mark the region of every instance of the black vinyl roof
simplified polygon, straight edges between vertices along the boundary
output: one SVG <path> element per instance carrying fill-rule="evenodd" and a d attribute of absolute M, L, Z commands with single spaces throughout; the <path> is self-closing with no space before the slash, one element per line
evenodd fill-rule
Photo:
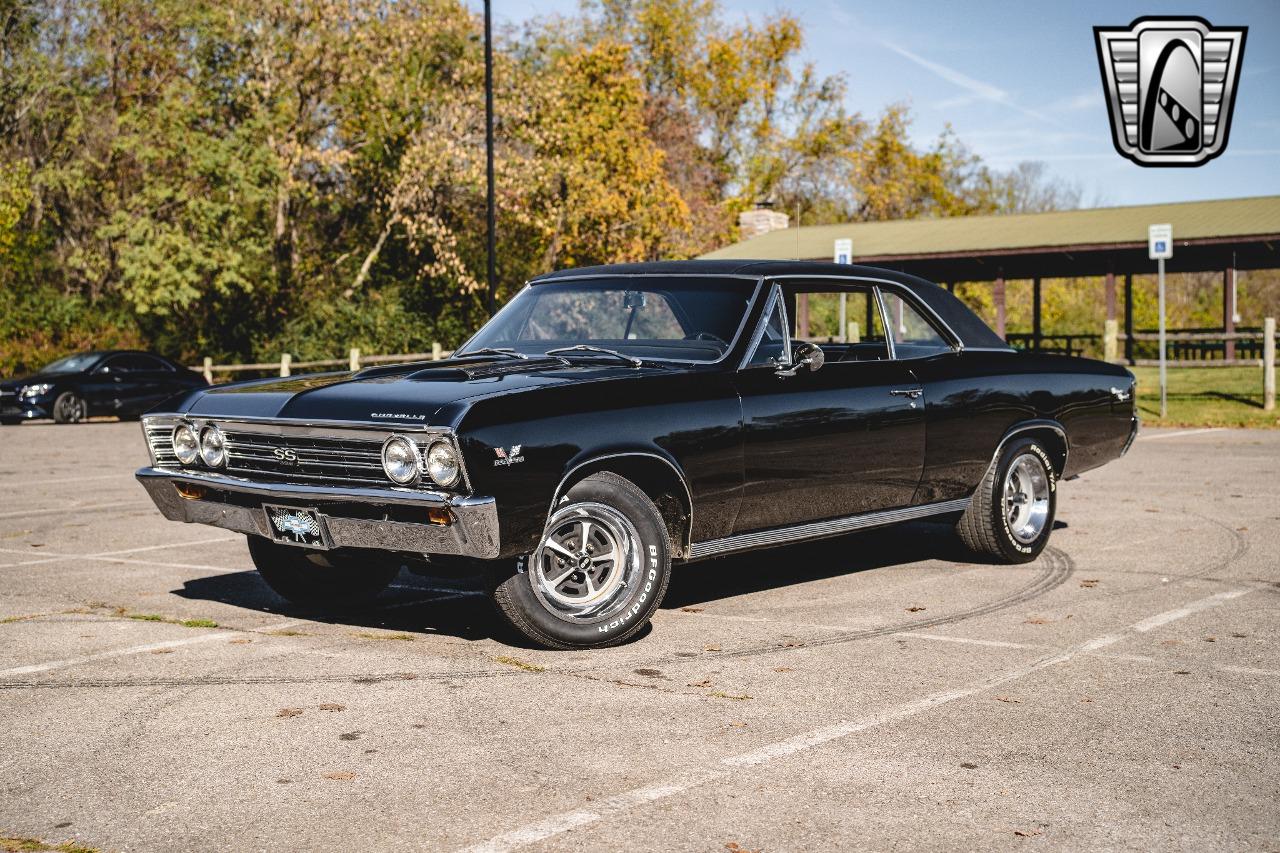
<path fill-rule="evenodd" d="M 596 266 L 556 271 L 535 278 L 529 283 L 536 284 L 581 277 L 600 276 L 697 275 L 744 276 L 767 278 L 785 276 L 812 276 L 877 279 L 899 285 L 923 302 L 945 322 L 967 348 L 992 348 L 1009 349 L 1008 345 L 975 314 L 950 292 L 934 283 L 906 273 L 869 266 L 810 261 L 744 260 L 730 259 L 695 260 L 636 263 Z"/>

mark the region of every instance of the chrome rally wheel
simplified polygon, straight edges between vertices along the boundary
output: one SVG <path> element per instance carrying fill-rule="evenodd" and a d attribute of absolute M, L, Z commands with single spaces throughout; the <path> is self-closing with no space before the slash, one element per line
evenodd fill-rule
<path fill-rule="evenodd" d="M 564 507 L 552 516 L 543 539 L 530 564 L 532 582 L 536 593 L 548 609 L 568 618 L 591 619 L 608 617 L 618 610 L 641 570 L 638 535 L 633 525 L 619 512 L 601 503 L 581 502 Z"/>
<path fill-rule="evenodd" d="M 1025 545 L 1035 542 L 1044 530 L 1049 514 L 1050 492 L 1050 477 L 1040 456 L 1033 453 L 1023 453 L 1015 458 L 1009 466 L 1004 481 L 1004 507 L 1010 533 L 1017 541 Z"/>
<path fill-rule="evenodd" d="M 537 548 L 496 571 L 493 595 L 500 615 L 527 640 L 547 648 L 568 649 L 608 646 L 624 642 L 643 629 L 665 595 L 670 573 L 670 532 L 652 499 L 631 481 L 608 471 L 590 475 L 569 488 L 548 518 Z"/>
<path fill-rule="evenodd" d="M 969 505 L 957 523 L 956 529 L 965 545 L 977 555 L 997 562 L 1013 564 L 1033 561 L 1046 546 L 1052 531 L 1056 510 L 1056 480 L 1058 473 L 1044 444 L 1036 438 L 1015 436 L 1002 447 L 973 494 Z"/>

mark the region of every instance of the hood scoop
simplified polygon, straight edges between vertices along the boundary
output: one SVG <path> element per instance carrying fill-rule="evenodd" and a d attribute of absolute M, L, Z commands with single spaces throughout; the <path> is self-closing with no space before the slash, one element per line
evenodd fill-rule
<path fill-rule="evenodd" d="M 566 366 L 564 361 L 554 357 L 540 357 L 534 356 L 527 359 L 450 359 L 434 362 L 405 376 L 409 380 L 446 381 L 463 381 L 496 377 L 540 371 Z"/>

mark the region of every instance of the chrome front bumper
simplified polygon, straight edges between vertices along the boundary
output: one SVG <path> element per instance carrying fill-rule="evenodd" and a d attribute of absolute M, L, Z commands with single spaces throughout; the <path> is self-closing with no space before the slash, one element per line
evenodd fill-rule
<path fill-rule="evenodd" d="M 366 488 L 339 488 L 253 481 L 224 475 L 146 467 L 135 474 L 164 516 L 170 520 L 204 524 L 272 539 L 267 515 L 261 503 L 286 503 L 316 509 L 324 522 L 332 547 L 351 547 L 492 559 L 501 553 L 496 503 L 493 497 L 459 497 L 437 492 Z M 177 484 L 203 487 L 207 492 L 202 499 L 183 498 L 178 492 Z M 426 521 L 428 509 L 448 509 L 452 520 L 448 525 Z M 362 509 L 356 518 L 352 506 Z"/>

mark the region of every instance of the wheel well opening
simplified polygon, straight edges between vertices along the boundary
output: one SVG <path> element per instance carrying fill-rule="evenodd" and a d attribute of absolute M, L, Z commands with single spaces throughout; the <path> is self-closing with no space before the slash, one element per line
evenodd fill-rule
<path fill-rule="evenodd" d="M 1020 433 L 1018 437 L 1025 437 L 1032 438 L 1042 445 L 1049 454 L 1058 479 L 1064 475 L 1067 458 L 1067 444 L 1064 436 L 1055 429 L 1046 427 L 1042 428 L 1030 429 Z"/>
<path fill-rule="evenodd" d="M 592 474 L 607 471 L 629 480 L 642 490 L 654 503 L 666 524 L 672 557 L 681 557 L 685 555 L 691 523 L 691 509 L 688 492 L 680 477 L 671 465 L 653 456 L 636 455 L 611 457 L 588 463 L 575 470 L 565 482 L 556 497 L 557 501 L 574 485 Z"/>

